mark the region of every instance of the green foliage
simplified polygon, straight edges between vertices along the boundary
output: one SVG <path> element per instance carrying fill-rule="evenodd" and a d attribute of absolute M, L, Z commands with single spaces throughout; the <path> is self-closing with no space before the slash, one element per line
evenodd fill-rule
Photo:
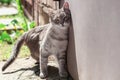
<path fill-rule="evenodd" d="M 36 25 L 37 24 L 33 21 L 29 24 L 30 28 L 34 28 Z"/>
<path fill-rule="evenodd" d="M 5 31 L 1 34 L 1 40 L 3 41 L 7 41 L 8 43 L 12 43 L 12 40 L 9 34 Z"/>
<path fill-rule="evenodd" d="M 7 27 L 3 24 L 0 24 L 0 43 L 4 41 L 5 42 L 7 42 L 11 44 L 11 43 L 15 42 L 15 41 L 19 36 L 23 34 L 24 30 L 16 30 L 18 29 L 14 30 L 7 31 L 6 28 L 9 27 L 8 25 Z M 10 24 L 7 24 L 11 26 L 13 25 L 14 27 L 18 25 L 19 22 L 15 19 L 13 20 L 12 20 Z"/>
<path fill-rule="evenodd" d="M 16 25 L 18 25 L 18 21 L 15 19 L 11 21 L 11 24 Z"/>
<path fill-rule="evenodd" d="M 22 26 L 26 32 L 29 28 L 28 27 L 27 21 L 24 15 L 23 8 L 22 7 L 21 0 L 16 0 L 17 6 L 19 13 L 19 14 L 22 18 L 24 22 L 23 24 L 22 22 Z"/>
<path fill-rule="evenodd" d="M 1 17 L 0 18 L 13 18 L 13 19 L 10 24 L 9 23 L 7 27 L 5 24 L 0 23 L 0 45 L 1 43 L 2 42 L 4 42 L 2 41 L 10 43 L 16 42 L 14 41 L 20 36 L 26 31 L 27 31 L 32 28 L 36 26 L 35 22 L 33 21 L 31 22 L 30 23 L 24 15 L 23 8 L 21 4 L 21 0 L 13 0 L 17 2 L 14 2 L 17 4 L 17 8 L 19 13 L 17 15 L 11 16 L 13 15 Z M 23 28 L 23 30 L 16 30 L 18 29 L 14 30 L 11 30 L 7 31 L 6 28 L 10 27 L 8 26 L 15 27 L 19 26 Z M 7 0 L 9 1 L 11 0 Z M 29 22 L 29 26 L 28 24 Z M 0 0 L 1 1 L 3 0 Z"/>
<path fill-rule="evenodd" d="M 0 0 L 1 3 L 5 3 L 9 4 L 13 1 L 11 0 Z"/>
<path fill-rule="evenodd" d="M 4 41 L 5 42 L 9 43 L 10 44 L 14 42 L 15 42 L 16 39 L 24 33 L 24 30 L 15 30 L 17 31 L 12 30 L 10 32 L 9 30 L 9 34 L 7 31 L 0 31 L 0 43 Z"/>
<path fill-rule="evenodd" d="M 2 39 L 1 35 L 0 38 L 0 44 L 3 42 Z"/>
<path fill-rule="evenodd" d="M 5 25 L 1 23 L 0 24 L 0 29 L 6 28 L 5 27 Z"/>
<path fill-rule="evenodd" d="M 12 49 L 13 45 L 12 43 L 15 43 L 19 36 L 20 36 L 26 31 L 36 26 L 35 22 L 31 21 L 33 22 L 29 22 L 26 17 L 24 15 L 23 8 L 21 4 L 21 0 L 4 0 L 0 0 L 0 2 L 5 1 L 5 3 L 8 1 L 7 5 L 8 3 L 9 5 L 9 1 L 11 1 L 17 4 L 17 8 L 19 12 L 17 13 L 19 14 L 13 15 L 0 16 L 0 18 L 9 19 L 13 19 L 9 25 L 8 23 L 6 27 L 6 24 L 0 23 L 0 61 L 3 60 L 9 59 L 7 58 L 9 57 L 11 52 L 11 47 Z M 29 49 L 25 46 L 23 46 L 19 56 L 17 57 L 25 57 L 30 55 Z M 14 30 L 6 30 L 9 26 L 11 27 L 15 27 L 19 26 L 23 28 L 23 30 L 16 30 L 18 29 Z M 29 23 L 29 26 L 28 24 Z"/>

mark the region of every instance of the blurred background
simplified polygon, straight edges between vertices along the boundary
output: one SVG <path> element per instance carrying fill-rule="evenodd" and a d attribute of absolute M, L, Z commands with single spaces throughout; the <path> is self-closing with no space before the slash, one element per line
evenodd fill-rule
<path fill-rule="evenodd" d="M 31 21 L 25 17 L 23 10 L 23 8 L 21 4 L 21 1 L 19 0 L 0 0 L 0 61 L 5 60 L 9 57 L 14 43 L 20 35 L 21 35 L 26 31 L 27 31 L 37 25 L 35 23 L 34 21 Z M 24 57 L 29 55 L 28 49 L 24 46 L 22 52 L 24 54 L 20 55 L 20 57 Z"/>
<path fill-rule="evenodd" d="M 17 38 L 25 32 L 35 27 L 35 26 L 47 24 L 49 22 L 49 18 L 47 14 L 44 12 L 42 10 L 39 4 L 42 3 L 44 3 L 50 6 L 55 9 L 59 9 L 60 7 L 60 1 L 58 0 L 0 0 L 0 61 L 3 61 L 7 59 L 10 55 L 14 42 L 16 42 Z M 24 57 L 29 56 L 30 53 L 29 52 L 28 48 L 25 46 L 23 46 L 19 57 Z"/>

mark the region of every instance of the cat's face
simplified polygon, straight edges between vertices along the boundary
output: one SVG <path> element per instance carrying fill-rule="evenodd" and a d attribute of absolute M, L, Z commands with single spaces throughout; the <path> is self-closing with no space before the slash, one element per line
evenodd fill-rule
<path fill-rule="evenodd" d="M 68 6 L 67 8 L 64 4 L 63 8 L 62 8 L 58 10 L 52 11 L 51 15 L 50 13 L 50 18 L 51 22 L 57 25 L 61 25 L 63 27 L 69 27 L 71 22 L 71 16 L 70 11 Z"/>

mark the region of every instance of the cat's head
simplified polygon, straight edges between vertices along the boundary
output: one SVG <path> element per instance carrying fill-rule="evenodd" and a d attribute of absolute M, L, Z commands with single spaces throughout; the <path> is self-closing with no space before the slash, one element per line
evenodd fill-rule
<path fill-rule="evenodd" d="M 69 6 L 67 2 L 65 2 L 62 8 L 57 10 L 53 10 L 50 12 L 49 13 L 50 18 L 50 22 L 57 25 L 61 25 L 63 27 L 69 27 L 71 23 L 71 14 L 69 8 Z"/>

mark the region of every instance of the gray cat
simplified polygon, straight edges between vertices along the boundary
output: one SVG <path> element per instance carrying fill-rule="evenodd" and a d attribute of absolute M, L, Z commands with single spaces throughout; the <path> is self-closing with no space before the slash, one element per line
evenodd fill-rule
<path fill-rule="evenodd" d="M 2 68 L 2 71 L 4 71 L 16 58 L 18 54 L 23 43 L 25 43 L 28 47 L 31 53 L 31 55 L 38 63 L 39 61 L 40 67 L 40 77 L 42 78 L 46 78 L 48 76 L 47 65 L 48 61 L 48 57 L 51 55 L 54 55 L 56 58 L 58 62 L 59 66 L 59 73 L 60 77 L 67 77 L 68 75 L 66 68 L 66 52 L 68 41 L 68 29 L 71 23 L 71 16 L 69 8 L 67 1 L 65 4 L 64 2 L 63 8 L 59 9 L 60 10 L 55 10 L 47 8 L 43 6 L 43 10 L 49 15 L 50 19 L 50 23 L 45 25 L 36 27 L 29 31 L 25 33 L 19 38 L 14 46 L 11 57 L 8 60 Z"/>

